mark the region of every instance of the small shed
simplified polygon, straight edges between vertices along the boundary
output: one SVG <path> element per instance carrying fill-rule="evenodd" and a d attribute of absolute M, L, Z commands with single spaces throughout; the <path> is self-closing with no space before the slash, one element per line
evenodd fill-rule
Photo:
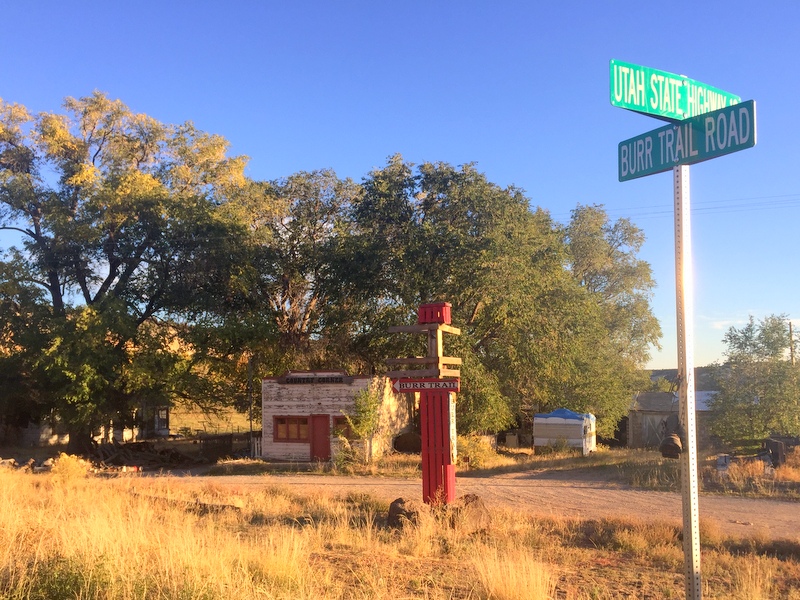
<path fill-rule="evenodd" d="M 678 395 L 673 392 L 642 392 L 635 395 L 628 417 L 628 448 L 658 448 L 667 433 L 669 417 L 678 418 Z"/>
<path fill-rule="evenodd" d="M 634 395 L 633 401 L 628 416 L 628 448 L 658 448 L 668 431 L 670 419 L 675 420 L 679 415 L 679 401 L 678 394 L 674 392 L 641 392 Z M 711 444 L 708 422 L 709 412 L 709 404 L 717 391 L 695 391 L 696 427 L 697 442 L 699 447 L 707 449 Z"/>
<path fill-rule="evenodd" d="M 565 408 L 561 408 L 548 413 L 535 413 L 533 432 L 534 446 L 551 446 L 565 443 L 570 447 L 581 448 L 584 456 L 596 450 L 596 419 L 593 414 L 585 413 L 577 413 Z"/>

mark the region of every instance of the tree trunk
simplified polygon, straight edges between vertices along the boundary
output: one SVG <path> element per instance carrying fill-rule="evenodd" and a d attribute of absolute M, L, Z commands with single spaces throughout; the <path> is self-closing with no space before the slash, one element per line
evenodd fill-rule
<path fill-rule="evenodd" d="M 91 456 L 94 448 L 95 444 L 90 431 L 77 427 L 68 427 L 69 440 L 67 446 L 67 454 L 85 457 Z"/>

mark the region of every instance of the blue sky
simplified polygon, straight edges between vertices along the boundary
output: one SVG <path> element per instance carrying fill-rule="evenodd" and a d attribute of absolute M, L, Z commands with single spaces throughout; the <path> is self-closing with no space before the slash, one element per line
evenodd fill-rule
<path fill-rule="evenodd" d="M 757 102 L 758 132 L 756 147 L 690 167 L 695 281 L 695 364 L 702 365 L 721 359 L 726 328 L 774 313 L 788 313 L 800 326 L 800 287 L 797 264 L 800 211 L 800 118 L 797 114 L 800 2 L 648 2 L 389 1 L 112 2 L 43 0 L 3 3 L 4 32 L 0 39 L 0 97 L 38 111 L 58 111 L 65 96 L 84 96 L 98 89 L 163 122 L 193 121 L 199 128 L 228 138 L 232 153 L 250 155 L 249 176 L 268 180 L 303 170 L 332 168 L 342 177 L 361 178 L 396 152 L 411 161 L 475 162 L 493 183 L 522 187 L 533 203 L 564 223 L 577 204 L 603 204 L 613 218 L 630 217 L 648 236 L 640 256 L 651 264 L 657 283 L 652 305 L 664 332 L 662 352 L 653 352 L 652 368 L 677 365 L 671 172 L 622 183 L 617 181 L 617 143 L 663 125 L 662 121 L 613 107 L 609 101 L 609 60 L 614 59 L 678 73 Z"/>

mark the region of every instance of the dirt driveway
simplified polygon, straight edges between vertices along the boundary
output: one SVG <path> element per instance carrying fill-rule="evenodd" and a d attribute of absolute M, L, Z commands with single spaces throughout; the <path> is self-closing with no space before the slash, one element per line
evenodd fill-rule
<path fill-rule="evenodd" d="M 568 516 L 588 519 L 620 517 L 682 523 L 682 502 L 680 493 L 645 491 L 602 480 L 588 472 L 515 473 L 485 477 L 465 476 L 457 478 L 456 495 L 471 493 L 480 496 L 488 505 L 543 516 Z M 800 503 L 765 499 L 752 499 L 724 496 L 700 495 L 700 520 L 716 522 L 725 533 L 736 536 L 752 536 L 800 541 Z M 273 474 L 253 476 L 201 476 L 188 478 L 187 484 L 209 484 L 229 486 L 233 489 L 284 485 L 300 492 L 321 491 L 333 494 L 366 493 L 388 502 L 400 497 L 421 500 L 422 491 L 421 480 L 374 477 L 356 477 L 304 474 Z"/>

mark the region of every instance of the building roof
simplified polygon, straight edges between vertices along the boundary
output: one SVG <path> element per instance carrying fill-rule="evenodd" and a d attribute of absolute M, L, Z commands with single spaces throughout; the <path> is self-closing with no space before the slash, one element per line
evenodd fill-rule
<path fill-rule="evenodd" d="M 719 391 L 695 391 L 695 399 L 696 411 L 710 411 L 709 402 Z"/>
<path fill-rule="evenodd" d="M 631 409 L 635 411 L 658 412 L 678 412 L 678 397 L 676 393 L 670 392 L 640 392 L 635 394 Z"/>
<path fill-rule="evenodd" d="M 673 392 L 641 392 L 634 395 L 634 399 L 630 409 L 631 411 L 654 412 L 664 413 L 665 412 L 678 412 L 679 402 L 677 393 Z M 699 412 L 704 412 L 709 410 L 709 400 L 719 392 L 713 391 L 695 391 L 695 410 Z"/>

